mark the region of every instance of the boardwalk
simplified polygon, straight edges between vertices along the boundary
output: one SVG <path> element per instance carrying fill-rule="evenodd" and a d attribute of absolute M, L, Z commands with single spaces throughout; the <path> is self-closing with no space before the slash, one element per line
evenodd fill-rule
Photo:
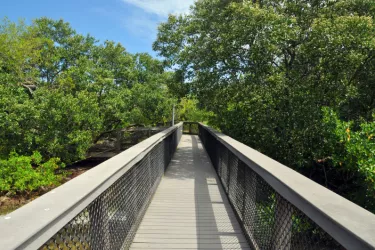
<path fill-rule="evenodd" d="M 232 210 L 215 172 L 201 143 L 198 136 L 183 135 L 181 141 L 169 167 L 157 190 L 150 206 L 142 222 L 132 245 L 130 249 L 250 249 Z"/>
<path fill-rule="evenodd" d="M 27 249 L 70 249 L 74 246 L 101 250 L 134 249 L 177 249 L 287 249 L 375 249 L 374 231 L 375 227 L 375 216 L 369 212 L 298 173 L 249 147 L 203 124 L 198 124 L 200 137 L 205 145 L 207 153 L 198 136 L 181 135 L 184 124 L 179 123 L 147 139 L 24 206 L 0 219 L 0 250 Z M 207 151 L 218 170 L 214 172 Z M 164 172 L 165 163 L 169 163 L 168 169 Z M 222 187 L 219 178 L 227 185 Z M 235 213 L 228 201 L 235 207 Z"/>

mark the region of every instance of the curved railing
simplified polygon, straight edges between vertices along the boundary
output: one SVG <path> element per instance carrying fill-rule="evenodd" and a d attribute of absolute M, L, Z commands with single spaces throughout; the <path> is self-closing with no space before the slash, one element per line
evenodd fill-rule
<path fill-rule="evenodd" d="M 153 136 L 59 187 L 1 219 L 0 224 L 0 249 L 4 250 L 13 249 L 97 249 L 103 250 L 124 249 L 129 248 L 141 220 L 162 177 L 175 151 L 182 134 L 182 123 L 181 123 Z"/>
<path fill-rule="evenodd" d="M 239 220 L 247 239 L 254 249 L 375 249 L 375 215 L 371 213 L 285 166 L 239 142 L 202 124 L 199 124 L 199 135 L 221 180 L 230 202 Z"/>

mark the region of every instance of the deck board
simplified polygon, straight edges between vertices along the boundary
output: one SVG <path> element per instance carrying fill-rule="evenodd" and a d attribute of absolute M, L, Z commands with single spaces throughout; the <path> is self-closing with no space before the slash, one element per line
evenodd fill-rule
<path fill-rule="evenodd" d="M 250 249 L 243 234 L 240 226 L 229 203 L 221 185 L 198 136 L 183 135 L 181 141 L 173 158 L 165 174 L 143 219 L 130 249 L 223 249 L 227 250 L 234 249 Z"/>

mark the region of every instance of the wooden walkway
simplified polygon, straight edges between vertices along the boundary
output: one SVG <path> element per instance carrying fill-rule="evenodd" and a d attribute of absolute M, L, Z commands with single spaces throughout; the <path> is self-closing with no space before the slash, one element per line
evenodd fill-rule
<path fill-rule="evenodd" d="M 169 167 L 157 190 L 152 202 L 145 215 L 132 245 L 130 249 L 250 249 L 243 234 L 216 174 L 200 141 L 198 136 L 183 135 L 181 141 Z"/>

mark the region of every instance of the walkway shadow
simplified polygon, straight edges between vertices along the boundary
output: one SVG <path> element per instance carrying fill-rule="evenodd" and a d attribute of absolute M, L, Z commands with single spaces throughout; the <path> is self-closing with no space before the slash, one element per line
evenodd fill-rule
<path fill-rule="evenodd" d="M 227 250 L 250 249 L 218 178 L 207 154 L 198 136 L 190 135 L 184 135 L 174 155 L 147 211 L 139 228 L 131 249 L 223 249 Z"/>
<path fill-rule="evenodd" d="M 194 196 L 194 203 L 188 206 L 194 206 L 195 216 L 196 244 L 197 249 L 249 249 L 248 245 L 232 209 L 229 203 L 225 192 L 222 187 L 218 177 L 202 144 L 198 136 L 192 135 L 184 135 L 164 177 L 170 181 L 174 180 L 178 183 L 185 184 L 187 189 L 193 188 L 194 192 L 187 190 L 185 195 L 189 196 L 190 191 Z M 182 242 L 180 248 L 184 248 Z M 181 192 L 181 197 L 185 194 Z"/>

